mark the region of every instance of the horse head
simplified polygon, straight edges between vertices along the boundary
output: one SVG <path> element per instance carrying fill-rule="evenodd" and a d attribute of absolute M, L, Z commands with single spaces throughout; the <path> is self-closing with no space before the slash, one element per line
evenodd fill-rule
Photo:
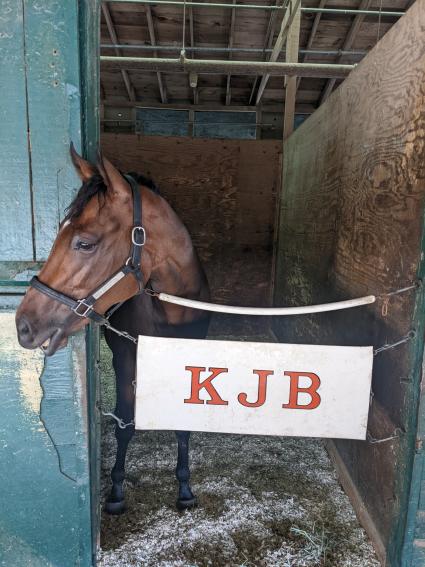
<path fill-rule="evenodd" d="M 61 224 L 49 256 L 38 276 L 39 281 L 50 288 L 77 300 L 85 298 L 124 265 L 131 249 L 133 213 L 132 190 L 124 176 L 106 159 L 99 156 L 96 166 L 82 158 L 71 145 L 71 159 L 82 183 L 77 195 L 67 210 L 65 218 Z M 31 286 L 17 310 L 16 321 L 19 343 L 25 348 L 31 349 L 42 347 L 46 355 L 51 355 L 66 344 L 69 335 L 83 328 L 90 320 L 79 316 L 67 306 Z M 125 276 L 95 303 L 96 313 L 103 314 L 110 307 L 135 295 L 139 289 L 138 283 L 133 276 Z"/>

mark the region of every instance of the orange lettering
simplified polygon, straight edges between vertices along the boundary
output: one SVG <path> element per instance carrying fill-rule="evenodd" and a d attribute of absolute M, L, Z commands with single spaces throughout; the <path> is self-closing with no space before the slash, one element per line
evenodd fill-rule
<path fill-rule="evenodd" d="M 290 387 L 289 404 L 282 404 L 282 408 L 311 410 L 317 408 L 321 402 L 320 396 L 317 391 L 321 383 L 319 378 L 316 374 L 308 372 L 285 372 L 284 376 L 290 376 Z M 298 396 L 300 392 L 308 393 L 311 398 L 310 404 L 302 405 L 298 404 Z M 300 376 L 307 377 L 311 380 L 311 385 L 308 387 L 299 387 L 299 380 Z"/>
<path fill-rule="evenodd" d="M 269 375 L 273 375 L 275 373 L 273 371 L 265 370 L 253 370 L 253 373 L 258 375 L 259 379 L 257 401 L 255 402 L 247 402 L 247 393 L 240 393 L 238 396 L 238 400 L 240 404 L 246 407 L 259 407 L 263 405 L 266 400 L 267 379 Z"/>
<path fill-rule="evenodd" d="M 207 371 L 205 367 L 186 366 L 185 369 L 191 371 L 191 395 L 189 399 L 184 399 L 184 403 L 199 404 L 204 404 L 206 400 L 201 400 L 199 396 L 200 392 L 204 387 L 211 399 L 206 401 L 207 404 L 214 405 L 228 405 L 228 402 L 222 399 L 215 388 L 212 384 L 212 380 L 222 373 L 228 373 L 228 368 L 209 368 L 210 375 L 201 382 L 200 380 L 201 372 Z"/>

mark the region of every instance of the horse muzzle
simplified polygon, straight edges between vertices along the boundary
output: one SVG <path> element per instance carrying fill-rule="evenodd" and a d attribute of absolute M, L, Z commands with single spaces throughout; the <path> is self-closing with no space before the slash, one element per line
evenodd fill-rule
<path fill-rule="evenodd" d="M 24 314 L 20 315 L 18 312 L 16 319 L 16 325 L 19 344 L 24 348 L 29 349 L 41 348 L 45 355 L 50 356 L 67 344 L 67 336 L 62 328 L 51 328 L 47 330 L 39 331 L 35 330 L 29 319 Z"/>

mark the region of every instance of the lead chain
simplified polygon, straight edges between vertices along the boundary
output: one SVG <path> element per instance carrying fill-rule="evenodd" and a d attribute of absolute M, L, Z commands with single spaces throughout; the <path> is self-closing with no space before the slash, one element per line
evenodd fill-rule
<path fill-rule="evenodd" d="M 374 350 L 373 354 L 375 356 L 381 352 L 395 348 L 403 344 L 408 342 L 414 338 L 416 337 L 416 332 L 412 329 L 408 334 L 397 341 L 393 343 L 387 343 L 382 346 L 375 349 Z"/>
<path fill-rule="evenodd" d="M 131 341 L 135 344 L 137 345 L 138 341 L 139 340 L 135 337 L 134 337 L 127 332 L 125 331 L 121 331 L 112 326 L 109 322 L 110 321 L 107 321 L 103 323 L 104 326 L 110 330 L 118 335 L 123 337 Z"/>
<path fill-rule="evenodd" d="M 101 411 L 102 415 L 112 417 L 117 423 L 119 428 L 121 429 L 125 429 L 130 426 L 134 426 L 135 424 L 134 420 L 129 421 L 131 422 L 126 423 L 120 418 L 113 413 L 111 412 L 107 412 Z"/>

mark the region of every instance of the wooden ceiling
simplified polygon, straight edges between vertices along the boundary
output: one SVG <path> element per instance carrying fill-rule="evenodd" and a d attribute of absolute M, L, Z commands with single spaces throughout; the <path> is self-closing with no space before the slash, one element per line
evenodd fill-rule
<path fill-rule="evenodd" d="M 196 90 L 190 86 L 188 73 L 101 69 L 101 99 L 106 107 L 120 107 L 176 105 L 232 108 L 255 105 L 260 80 L 250 76 L 233 76 L 229 79 L 227 74 L 199 74 Z M 283 11 L 244 9 L 235 10 L 212 7 L 186 7 L 186 47 L 202 48 L 202 51 L 187 51 L 187 56 L 199 59 L 228 59 L 250 61 L 268 61 L 281 26 Z M 114 44 L 127 47 L 101 47 L 101 55 L 120 56 L 177 58 L 182 45 L 183 29 L 183 7 L 174 5 L 146 5 L 142 3 L 121 3 L 112 1 L 102 3 L 101 42 L 102 46 Z M 333 14 L 314 14 L 302 12 L 299 45 L 301 62 L 356 64 L 367 53 L 399 18 L 391 16 L 368 16 Z M 301 78 L 296 93 L 296 113 L 312 113 L 342 80 L 321 78 Z M 405 11 L 411 6 L 413 0 L 302 0 L 303 7 Z M 284 77 L 271 76 L 260 99 L 262 109 L 282 109 L 285 98 Z M 243 3 L 261 5 L 283 4 L 284 0 L 243 0 Z M 129 47 L 158 45 L 160 50 L 156 51 Z M 230 52 L 205 51 L 205 48 L 230 48 L 234 50 Z M 285 61 L 285 53 L 281 52 L 279 61 Z M 164 46 L 175 46 L 175 50 L 163 49 Z M 259 51 L 236 51 L 249 48 Z M 338 55 L 337 50 L 345 50 L 343 55 Z M 302 50 L 315 51 L 305 54 Z"/>

